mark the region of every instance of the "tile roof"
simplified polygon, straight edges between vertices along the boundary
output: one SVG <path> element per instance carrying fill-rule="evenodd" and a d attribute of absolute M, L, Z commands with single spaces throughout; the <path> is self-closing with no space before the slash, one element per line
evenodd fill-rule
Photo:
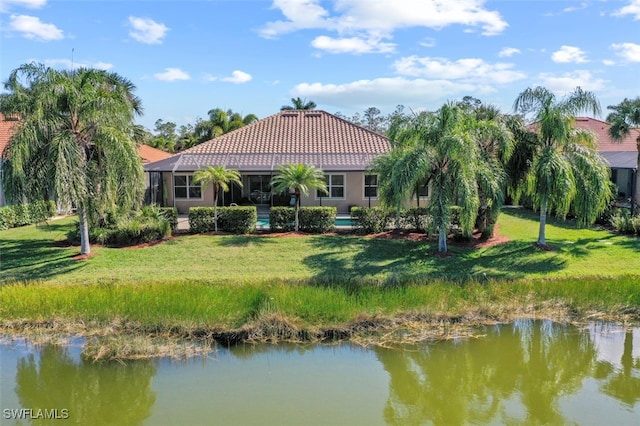
<path fill-rule="evenodd" d="M 629 135 L 620 142 L 615 141 L 607 134 L 611 125 L 607 122 L 587 117 L 576 117 L 574 126 L 590 130 L 598 137 L 598 151 L 603 152 L 619 151 L 628 152 L 637 152 L 636 139 L 640 134 L 640 129 L 631 129 Z"/>
<path fill-rule="evenodd" d="M 147 145 L 142 144 L 138 146 L 138 152 L 142 159 L 143 163 L 149 163 L 161 160 L 170 157 L 172 154 L 166 152 L 152 147 Z"/>
<path fill-rule="evenodd" d="M 144 166 L 147 171 L 184 171 L 195 170 L 206 165 L 219 165 L 244 171 L 272 171 L 279 165 L 289 163 L 299 163 L 312 164 L 326 171 L 365 170 L 374 158 L 390 150 L 390 141 L 385 137 L 321 110 L 297 111 L 284 111 L 201 144 L 165 160 Z"/>
<path fill-rule="evenodd" d="M 0 157 L 4 157 L 3 153 L 5 149 L 19 122 L 17 119 L 8 118 L 1 114 L 0 115 Z"/>

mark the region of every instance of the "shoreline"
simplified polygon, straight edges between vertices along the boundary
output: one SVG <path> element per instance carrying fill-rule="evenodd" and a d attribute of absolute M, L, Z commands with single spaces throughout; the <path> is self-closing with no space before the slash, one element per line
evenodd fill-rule
<path fill-rule="evenodd" d="M 236 329 L 227 329 L 214 326 L 189 329 L 179 325 L 156 327 L 154 331 L 150 327 L 117 319 L 106 324 L 58 319 L 32 321 L 24 320 L 3 321 L 0 325 L 0 344 L 23 340 L 28 344 L 35 346 L 50 344 L 64 346 L 77 339 L 84 339 L 82 346 L 82 357 L 90 361 L 119 361 L 162 358 L 184 359 L 196 356 L 206 356 L 218 346 L 226 347 L 242 344 L 271 344 L 286 343 L 309 344 L 328 344 L 349 343 L 366 347 L 413 345 L 431 341 L 465 338 L 482 338 L 477 332 L 482 327 L 511 323 L 518 320 L 544 320 L 581 327 L 594 322 L 604 322 L 627 326 L 640 326 L 640 312 L 629 310 L 621 312 L 577 311 L 556 302 L 535 311 L 517 310 L 504 312 L 500 315 L 487 315 L 478 311 L 469 311 L 455 315 L 404 312 L 393 316 L 361 316 L 352 322 L 331 327 L 306 327 L 298 325 L 296 320 L 274 313 L 265 315 Z"/>

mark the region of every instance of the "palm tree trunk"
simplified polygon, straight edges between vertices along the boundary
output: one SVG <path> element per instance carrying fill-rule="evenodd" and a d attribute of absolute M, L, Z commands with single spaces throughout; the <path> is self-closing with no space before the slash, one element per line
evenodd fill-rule
<path fill-rule="evenodd" d="M 90 247 L 88 223 L 86 212 L 82 207 L 78 207 L 78 211 L 80 234 L 80 246 L 81 244 L 80 253 L 82 255 L 86 255 L 90 254 Z"/>
<path fill-rule="evenodd" d="M 542 246 L 546 245 L 545 229 L 546 227 L 547 203 L 546 197 L 542 197 L 540 208 L 540 214 L 539 235 L 537 245 Z"/>
<path fill-rule="evenodd" d="M 218 230 L 218 226 L 217 222 L 218 218 L 217 213 L 217 204 L 218 192 L 216 189 L 215 184 L 214 186 L 214 230 L 217 234 Z"/>
<path fill-rule="evenodd" d="M 295 193 L 296 199 L 295 218 L 295 232 L 299 232 L 299 218 L 300 198 L 300 194 L 297 190 Z"/>
<path fill-rule="evenodd" d="M 439 228 L 438 245 L 438 252 L 441 253 L 446 253 L 447 251 L 447 236 L 446 227 L 444 226 L 440 226 Z"/>

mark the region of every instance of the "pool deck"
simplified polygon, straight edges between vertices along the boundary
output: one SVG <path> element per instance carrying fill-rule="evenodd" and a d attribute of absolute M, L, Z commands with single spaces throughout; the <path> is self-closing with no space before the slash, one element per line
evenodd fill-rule
<path fill-rule="evenodd" d="M 177 232 L 184 233 L 189 232 L 190 228 L 189 226 L 188 215 L 184 214 L 180 214 L 178 217 Z M 257 224 L 256 229 L 262 231 L 271 229 L 269 225 Z M 347 230 L 352 229 L 352 226 L 336 226 L 336 229 L 341 230 Z M 336 219 L 350 219 L 350 215 L 337 215 Z M 262 214 L 258 214 L 258 219 L 268 219 L 268 210 L 266 215 Z"/>

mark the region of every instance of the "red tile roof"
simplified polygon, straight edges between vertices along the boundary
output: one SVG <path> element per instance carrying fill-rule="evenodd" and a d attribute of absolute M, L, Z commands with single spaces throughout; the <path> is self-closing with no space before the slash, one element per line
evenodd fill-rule
<path fill-rule="evenodd" d="M 610 124 L 606 122 L 592 118 L 586 117 L 576 117 L 574 126 L 590 130 L 597 136 L 598 142 L 598 151 L 603 152 L 619 151 L 632 152 L 637 152 L 636 139 L 640 134 L 640 129 L 631 129 L 629 135 L 621 141 L 619 142 L 614 141 L 608 134 Z"/>
<path fill-rule="evenodd" d="M 325 170 L 365 170 L 374 158 L 390 150 L 390 141 L 385 137 L 321 110 L 297 111 L 281 112 L 196 146 L 168 159 L 146 166 L 146 170 L 163 171 L 194 170 L 207 165 L 222 165 L 242 171 L 269 171 L 282 164 L 289 163 L 301 163 L 312 164 Z"/>
<path fill-rule="evenodd" d="M 5 149 L 19 122 L 17 119 L 6 118 L 3 114 L 0 114 L 0 157 L 4 157 L 3 153 Z"/>
<path fill-rule="evenodd" d="M 166 152 L 152 147 L 147 145 L 142 144 L 138 146 L 138 152 L 142 159 L 143 163 L 149 163 L 165 159 L 173 155 Z"/>

